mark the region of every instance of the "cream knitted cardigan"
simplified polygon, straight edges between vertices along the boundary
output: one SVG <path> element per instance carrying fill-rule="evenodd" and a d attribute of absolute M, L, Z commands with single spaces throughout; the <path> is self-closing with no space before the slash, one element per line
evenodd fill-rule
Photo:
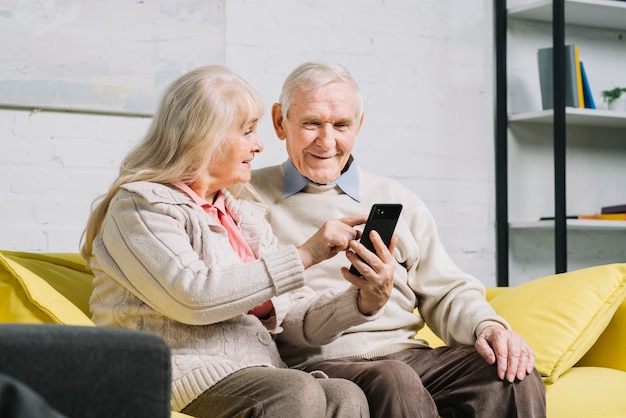
<path fill-rule="evenodd" d="M 304 270 L 295 247 L 290 245 L 278 250 L 276 239 L 265 219 L 266 207 L 252 202 L 238 201 L 225 191 L 227 206 L 259 260 L 243 264 L 231 247 L 225 229 L 209 216 L 185 194 L 170 186 L 145 182 L 125 184 L 112 200 L 100 233 L 94 241 L 92 268 L 95 274 L 94 290 L 89 303 L 96 325 L 121 327 L 145 331 L 159 335 L 167 341 L 172 351 L 172 409 L 179 411 L 212 385 L 235 371 L 252 366 L 286 367 L 277 351 L 274 338 L 255 316 L 244 313 L 272 297 L 278 314 L 285 322 L 272 331 L 279 334 L 284 328 L 293 346 L 306 346 L 326 343 L 334 339 L 346 328 L 376 319 L 361 315 L 356 306 L 357 289 L 349 287 L 339 292 L 329 292 L 318 297 L 304 287 Z"/>

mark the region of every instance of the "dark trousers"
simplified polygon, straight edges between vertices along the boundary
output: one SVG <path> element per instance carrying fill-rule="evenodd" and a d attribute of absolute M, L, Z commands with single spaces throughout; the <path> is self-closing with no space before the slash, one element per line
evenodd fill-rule
<path fill-rule="evenodd" d="M 307 368 L 307 370 L 321 370 L 331 377 L 349 379 L 358 384 L 367 396 L 372 418 L 418 418 L 455 417 L 460 418 L 477 417 L 481 418 L 546 417 L 545 387 L 538 372 L 534 371 L 522 381 L 511 383 L 498 379 L 495 365 L 488 365 L 473 347 L 440 347 L 435 349 L 423 348 L 410 349 L 389 355 L 372 359 L 339 359 L 323 361 Z"/>

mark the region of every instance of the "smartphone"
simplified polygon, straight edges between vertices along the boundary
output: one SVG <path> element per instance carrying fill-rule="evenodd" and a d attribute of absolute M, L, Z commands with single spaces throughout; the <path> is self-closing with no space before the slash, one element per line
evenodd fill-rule
<path fill-rule="evenodd" d="M 383 204 L 379 203 L 373 205 L 364 228 L 360 241 L 363 245 L 371 251 L 375 253 L 375 250 L 369 236 L 370 231 L 374 230 L 378 232 L 386 246 L 388 247 L 392 237 L 402 209 L 402 204 Z M 362 274 L 352 265 L 349 272 L 358 276 Z"/>

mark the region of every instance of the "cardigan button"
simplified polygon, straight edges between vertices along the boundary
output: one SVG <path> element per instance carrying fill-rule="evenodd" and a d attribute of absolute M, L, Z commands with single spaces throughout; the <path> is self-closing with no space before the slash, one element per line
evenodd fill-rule
<path fill-rule="evenodd" d="M 266 331 L 259 331 L 257 334 L 257 336 L 259 340 L 262 344 L 267 346 L 268 345 L 272 342 L 272 338 L 270 334 Z"/>

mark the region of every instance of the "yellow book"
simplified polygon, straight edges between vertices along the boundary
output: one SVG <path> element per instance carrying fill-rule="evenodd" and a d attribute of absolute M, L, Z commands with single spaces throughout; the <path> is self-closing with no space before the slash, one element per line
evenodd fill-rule
<path fill-rule="evenodd" d="M 622 221 L 626 220 L 626 213 L 612 213 L 610 214 L 604 214 L 584 215 L 580 215 L 579 214 L 578 219 L 605 220 L 622 220 Z"/>
<path fill-rule="evenodd" d="M 575 61 L 576 81 L 579 100 L 579 108 L 585 108 L 584 95 L 582 75 L 580 63 L 579 53 L 579 49 L 578 45 L 574 45 Z"/>

